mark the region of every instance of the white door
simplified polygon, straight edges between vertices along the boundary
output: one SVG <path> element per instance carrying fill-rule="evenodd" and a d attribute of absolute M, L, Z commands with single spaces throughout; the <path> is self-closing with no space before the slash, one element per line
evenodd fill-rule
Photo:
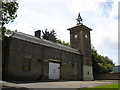
<path fill-rule="evenodd" d="M 54 79 L 54 71 L 55 73 L 54 68 L 54 63 L 50 62 L 49 63 L 49 79 Z"/>
<path fill-rule="evenodd" d="M 54 70 L 55 68 L 54 79 L 59 79 L 60 77 L 60 64 L 59 63 L 55 63 L 54 66 L 55 66 Z"/>
<path fill-rule="evenodd" d="M 58 63 L 49 62 L 49 79 L 53 79 L 56 80 L 60 78 L 60 64 Z"/>

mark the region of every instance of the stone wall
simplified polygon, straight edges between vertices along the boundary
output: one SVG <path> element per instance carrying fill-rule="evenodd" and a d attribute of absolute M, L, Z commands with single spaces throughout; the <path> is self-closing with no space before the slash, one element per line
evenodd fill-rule
<path fill-rule="evenodd" d="M 94 80 L 93 75 L 92 71 L 93 72 L 92 66 L 87 65 L 83 65 L 83 80 Z"/>
<path fill-rule="evenodd" d="M 14 38 L 10 38 L 8 39 L 9 43 L 7 42 L 8 45 L 6 51 L 5 51 L 7 55 L 5 60 L 2 61 L 6 61 L 5 62 L 4 66 L 7 67 L 3 69 L 4 71 L 4 76 L 3 74 L 5 80 L 22 81 L 28 81 L 45 80 L 49 80 L 49 61 L 50 63 L 52 59 L 52 62 L 59 62 L 60 64 L 60 79 L 65 80 L 81 80 L 82 78 L 82 64 L 81 55 L 69 52 L 63 50 L 50 47 L 45 46 L 38 44 L 33 43 L 26 41 Z"/>
<path fill-rule="evenodd" d="M 0 80 L 2 80 L 2 40 L 0 40 Z"/>
<path fill-rule="evenodd" d="M 120 73 L 112 73 L 108 74 L 99 74 L 94 76 L 95 80 L 120 80 Z"/>

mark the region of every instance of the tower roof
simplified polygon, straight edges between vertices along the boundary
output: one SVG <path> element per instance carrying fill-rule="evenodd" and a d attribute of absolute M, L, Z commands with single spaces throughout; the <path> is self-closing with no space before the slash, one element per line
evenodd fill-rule
<path fill-rule="evenodd" d="M 73 30 L 87 30 L 91 31 L 92 29 L 82 24 L 78 25 L 72 27 L 66 30 L 70 30 L 68 31 Z"/>

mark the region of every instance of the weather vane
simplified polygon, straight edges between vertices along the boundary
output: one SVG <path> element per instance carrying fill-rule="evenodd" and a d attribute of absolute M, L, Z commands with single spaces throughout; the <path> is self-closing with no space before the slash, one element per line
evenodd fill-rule
<path fill-rule="evenodd" d="M 76 18 L 77 22 L 77 26 L 78 25 L 83 23 L 83 19 L 81 17 L 79 12 L 77 19 Z"/>

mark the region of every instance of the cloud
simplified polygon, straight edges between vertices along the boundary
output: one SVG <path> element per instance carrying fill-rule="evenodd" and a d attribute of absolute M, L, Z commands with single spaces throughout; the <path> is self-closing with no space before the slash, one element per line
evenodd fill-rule
<path fill-rule="evenodd" d="M 73 10 L 74 12 L 79 13 L 77 12 L 82 12 L 95 11 L 99 8 L 99 4 L 105 2 L 112 2 L 112 0 L 91 0 L 93 1 L 87 0 L 72 0 L 69 4 L 69 8 Z"/>
<path fill-rule="evenodd" d="M 94 47 L 95 47 L 99 54 L 108 56 L 112 59 L 113 59 L 116 64 L 118 64 L 118 18 L 117 20 L 118 14 L 118 0 L 91 0 L 93 1 L 87 0 L 71 0 L 73 1 L 68 4 L 69 8 L 75 13 L 76 13 L 80 12 L 82 17 L 83 17 L 83 24 L 87 25 L 87 26 L 92 28 L 94 30 L 91 33 L 91 40 Z"/>
<path fill-rule="evenodd" d="M 14 31 L 17 30 L 18 32 L 22 32 L 33 35 L 33 34 L 32 30 L 33 32 L 32 28 L 33 29 L 29 22 L 25 21 L 19 21 L 21 22 L 17 22 L 16 24 L 12 24 L 11 22 L 11 25 L 6 25 L 7 27 L 8 28 Z"/>
<path fill-rule="evenodd" d="M 57 37 L 61 39 L 62 40 L 66 40 L 64 41 L 69 42 L 69 31 L 66 29 L 76 25 L 76 20 L 78 12 L 80 12 L 83 19 L 83 24 L 93 29 L 93 30 L 91 33 L 91 37 L 92 43 L 99 53 L 103 55 L 106 55 L 115 60 L 116 64 L 118 61 L 117 55 L 118 47 L 117 49 L 118 39 L 118 23 L 117 19 L 118 15 L 118 0 L 73 0 L 18 0 L 19 3 L 18 16 L 15 21 L 15 22 L 8 25 L 8 28 L 14 29 L 12 30 L 18 29 L 18 31 L 24 32 L 33 35 L 35 30 L 39 29 L 41 30 L 45 30 L 46 28 L 49 30 L 50 30 L 54 29 L 57 33 Z"/>
<path fill-rule="evenodd" d="M 69 31 L 66 29 L 70 27 L 69 21 L 70 22 L 67 15 L 69 12 L 69 10 L 63 8 L 67 6 L 64 5 L 63 3 L 62 9 L 59 5 L 54 5 L 50 3 L 49 3 L 45 5 L 43 3 L 43 5 L 38 3 L 32 6 L 33 7 L 29 6 L 32 4 L 29 4 L 26 8 L 26 4 L 25 3 L 21 4 L 20 2 L 18 12 L 18 16 L 15 21 L 14 24 L 12 23 L 7 26 L 9 28 L 13 30 L 18 29 L 18 31 L 20 31 L 26 33 L 31 34 L 33 35 L 35 30 L 39 30 L 37 29 L 43 30 L 47 29 L 50 30 L 54 29 L 57 33 L 57 37 L 60 38 L 60 39 L 68 42 L 69 40 Z M 63 9 L 65 10 L 67 14 L 64 14 Z"/>
<path fill-rule="evenodd" d="M 69 0 L 27 0 L 23 1 L 21 0 L 17 0 L 18 2 L 23 3 L 45 3 L 58 2 L 65 2 Z"/>
<path fill-rule="evenodd" d="M 117 19 L 114 17 L 118 17 L 118 13 L 117 8 L 118 8 L 117 6 L 118 2 L 114 1 L 113 5 L 112 3 L 112 7 L 111 9 L 108 16 L 107 17 L 105 16 L 101 17 L 101 20 L 98 24 L 96 21 L 96 24 L 94 28 L 94 30 L 92 34 L 92 42 L 93 44 L 96 48 L 100 54 L 109 56 L 112 60 L 113 59 L 116 64 L 118 64 L 118 19 Z"/>

